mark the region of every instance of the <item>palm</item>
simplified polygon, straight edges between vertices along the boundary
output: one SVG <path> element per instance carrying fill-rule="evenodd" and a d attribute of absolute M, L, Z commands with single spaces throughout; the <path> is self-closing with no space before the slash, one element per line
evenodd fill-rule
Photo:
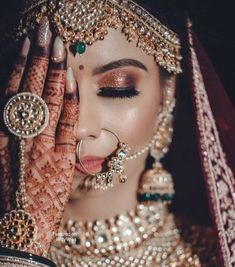
<path fill-rule="evenodd" d="M 61 147 L 56 151 L 52 148 L 47 149 L 43 147 L 41 143 L 38 140 L 32 147 L 27 155 L 26 174 L 25 178 L 26 186 L 26 191 L 28 203 L 27 211 L 36 219 L 36 223 L 40 228 L 42 234 L 48 233 L 49 236 L 39 236 L 39 240 L 46 239 L 50 240 L 50 234 L 56 231 L 55 227 L 60 222 L 65 204 L 67 201 L 70 190 L 75 162 L 75 154 L 66 150 Z M 46 231 L 42 231 L 43 227 Z"/>

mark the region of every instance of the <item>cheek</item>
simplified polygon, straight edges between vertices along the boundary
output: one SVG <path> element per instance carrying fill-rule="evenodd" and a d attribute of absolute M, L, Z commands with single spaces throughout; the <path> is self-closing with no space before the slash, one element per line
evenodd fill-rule
<path fill-rule="evenodd" d="M 124 100 L 116 101 L 120 103 L 114 103 L 109 109 L 109 115 L 112 114 L 112 118 L 116 119 L 108 119 L 111 123 L 109 127 L 111 127 L 120 137 L 121 141 L 127 142 L 132 149 L 136 151 L 142 148 L 149 143 L 152 138 L 157 115 L 160 106 L 161 100 L 160 90 L 155 88 L 147 88 L 149 92 L 144 92 L 142 91 L 140 95 L 135 98 Z"/>
<path fill-rule="evenodd" d="M 154 109 L 150 109 L 145 107 L 145 109 L 139 110 L 138 109 L 128 112 L 131 114 L 128 114 L 126 124 L 126 135 L 124 132 L 126 139 L 127 137 L 128 142 L 134 150 L 139 149 L 143 147 L 148 143 L 152 136 L 155 118 L 155 114 Z"/>

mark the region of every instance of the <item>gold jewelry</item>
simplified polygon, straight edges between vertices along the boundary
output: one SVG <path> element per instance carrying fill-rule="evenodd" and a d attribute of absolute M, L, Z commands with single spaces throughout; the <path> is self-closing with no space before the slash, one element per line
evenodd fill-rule
<path fill-rule="evenodd" d="M 131 160 L 135 159 L 150 150 L 158 140 L 158 135 L 155 135 L 149 143 L 145 147 L 138 151 L 130 155 L 129 154 L 130 149 L 126 143 L 122 143 L 117 135 L 111 131 L 106 129 L 102 129 L 111 133 L 115 136 L 118 141 L 118 148 L 114 155 L 113 155 L 108 163 L 109 170 L 105 172 L 101 173 L 94 174 L 89 172 L 86 168 L 82 162 L 80 158 L 81 154 L 81 149 L 83 140 L 79 141 L 76 148 L 76 153 L 79 161 L 81 165 L 84 170 L 90 177 L 86 177 L 84 182 L 82 185 L 82 189 L 89 189 L 93 188 L 97 190 L 106 190 L 113 187 L 113 176 L 118 173 L 119 178 L 119 182 L 123 183 L 127 180 L 127 176 L 124 173 L 124 164 L 127 160 Z"/>
<path fill-rule="evenodd" d="M 88 191 L 94 188 L 95 189 L 102 189 L 104 190 L 113 187 L 113 183 L 109 181 L 109 177 L 107 180 L 108 173 L 105 174 L 103 179 L 96 179 L 96 176 L 99 175 L 99 177 L 102 177 L 102 174 L 91 174 L 90 172 L 90 175 L 84 178 L 84 179 L 79 186 L 80 190 Z M 152 139 L 145 147 L 138 151 L 130 155 L 130 149 L 125 148 L 126 153 L 125 151 L 126 156 L 125 157 L 125 161 L 124 158 L 120 163 L 120 159 L 118 163 L 119 165 L 119 163 L 123 164 L 121 168 L 124 170 L 123 163 L 126 161 L 135 159 L 150 150 L 151 147 L 153 146 L 157 139 L 157 135 L 155 135 Z M 85 167 L 82 163 L 80 159 L 80 156 L 81 144 L 78 143 L 76 149 L 77 156 L 81 165 L 85 171 L 89 174 Z M 112 165 L 117 162 L 115 160 L 116 156 L 113 157 L 115 158 L 111 158 L 111 160 L 108 165 Z M 120 182 L 125 182 L 127 179 L 126 175 L 123 175 L 122 179 L 124 179 Z M 121 152 L 122 155 L 124 153 L 119 150 L 119 152 L 117 150 L 116 154 Z M 121 143 L 119 140 L 119 147 Z M 108 187 L 107 185 L 107 181 L 109 185 Z"/>
<path fill-rule="evenodd" d="M 49 113 L 46 104 L 39 96 L 29 93 L 20 93 L 10 99 L 7 103 L 4 110 L 4 121 L 9 131 L 20 138 L 20 143 L 19 158 L 20 162 L 19 181 L 19 187 L 16 194 L 16 209 L 9 212 L 0 220 L 0 245 L 3 247 L 7 247 L 13 249 L 25 250 L 33 244 L 37 234 L 37 229 L 35 219 L 28 213 L 24 210 L 27 206 L 27 201 L 25 195 L 25 183 L 24 179 L 25 175 L 25 161 L 24 157 L 25 151 L 25 143 L 24 138 L 30 138 L 37 135 L 43 131 L 47 125 Z"/>
<path fill-rule="evenodd" d="M 0 247 L 0 266 L 3 267 L 36 267 L 34 266 L 41 267 L 56 267 L 56 265 L 48 259 L 40 256 L 35 255 L 30 253 L 24 252 L 17 250 L 8 249 Z"/>
<path fill-rule="evenodd" d="M 58 246 L 63 248 L 65 246 L 67 252 L 73 252 L 73 254 L 81 255 L 105 256 L 111 253 L 117 253 L 123 250 L 128 251 L 136 247 L 145 240 L 149 239 L 155 233 L 163 226 L 166 210 L 166 206 L 162 203 L 157 203 L 157 205 L 145 206 L 141 204 L 137 206 L 135 211 L 120 215 L 115 218 L 104 220 L 106 221 L 96 221 L 84 223 L 70 220 L 61 228 L 56 236 L 55 242 Z"/>
<path fill-rule="evenodd" d="M 146 171 L 146 172 L 141 179 L 138 190 L 138 200 L 141 202 L 162 201 L 168 204 L 170 204 L 171 203 L 175 192 L 174 193 L 174 189 L 173 180 L 171 174 L 165 170 L 160 162 L 156 161 L 155 162 L 150 170 Z"/>
<path fill-rule="evenodd" d="M 180 65 L 181 58 L 180 51 L 181 45 L 178 35 L 166 27 L 161 22 L 132 0 L 75 0 L 71 1 L 67 0 L 43 0 L 39 1 L 35 0 L 27 0 L 25 5 L 25 9 L 22 14 L 22 18 L 19 28 L 19 36 L 28 34 L 30 30 L 34 29 L 40 21 L 42 17 L 47 16 L 52 26 L 64 41 L 76 44 L 76 51 L 81 54 L 86 51 L 86 45 L 90 45 L 99 40 L 103 40 L 108 33 L 108 28 L 121 28 L 128 40 L 136 42 L 137 46 L 144 50 L 148 55 L 153 55 L 156 61 L 161 67 L 165 68 L 168 72 L 176 74 L 182 72 Z"/>
<path fill-rule="evenodd" d="M 184 244 L 181 240 L 179 232 L 175 225 L 174 218 L 172 215 L 167 213 L 166 206 L 162 203 L 156 203 L 149 206 L 139 204 L 136 211 L 125 215 L 120 215 L 115 218 L 100 222 L 82 223 L 69 221 L 63 229 L 63 233 L 58 233 L 56 240 L 53 242 L 49 252 L 49 257 L 59 266 L 73 266 L 82 267 L 87 266 L 91 267 L 96 266 L 108 267 L 113 266 L 117 267 L 126 266 L 138 267 L 155 266 L 192 266 L 197 267 L 201 266 L 197 255 L 193 255 L 190 247 Z M 143 213 L 137 214 L 138 209 Z M 120 218 L 122 223 L 117 223 Z M 140 235 L 140 239 L 136 238 Z"/>
<path fill-rule="evenodd" d="M 103 128 L 103 130 L 107 131 L 114 135 L 118 141 L 118 148 L 107 164 L 108 168 L 108 170 L 104 172 L 95 174 L 93 174 L 86 170 L 86 169 L 80 158 L 81 154 L 81 148 L 83 140 L 80 140 L 77 145 L 76 149 L 76 153 L 79 161 L 82 167 L 86 173 L 95 178 L 95 180 L 94 189 L 99 190 L 97 189 L 106 190 L 113 187 L 113 177 L 116 173 L 117 174 L 119 178 L 119 182 L 124 183 L 126 182 L 127 178 L 127 177 L 124 172 L 124 166 L 123 166 L 127 158 L 128 153 L 129 149 L 127 144 L 126 143 L 122 143 L 117 135 L 110 130 L 106 129 Z"/>
<path fill-rule="evenodd" d="M 48 123 L 49 115 L 48 107 L 42 98 L 32 93 L 24 92 L 25 93 L 20 93 L 10 99 L 7 103 L 4 110 L 4 121 L 9 131 L 15 135 L 21 138 L 30 138 L 35 136 L 39 134 L 44 130 Z"/>
<path fill-rule="evenodd" d="M 152 169 L 148 170 L 143 176 L 140 181 L 138 191 L 138 198 L 140 202 L 163 201 L 167 203 L 171 203 L 174 193 L 173 179 L 170 173 L 166 171 L 160 162 L 160 159 L 167 153 L 169 145 L 172 140 L 173 130 L 172 125 L 173 121 L 173 117 L 172 113 L 175 106 L 175 91 L 173 88 L 173 82 L 171 79 L 166 82 L 167 87 L 163 93 L 163 105 L 162 110 L 158 116 L 155 138 L 150 150 L 150 153 L 156 161 L 153 164 Z"/>
<path fill-rule="evenodd" d="M 156 127 L 155 131 L 156 137 L 155 142 L 151 148 L 150 152 L 153 157 L 158 161 L 164 157 L 164 156 L 168 151 L 169 146 L 172 140 L 173 132 L 173 115 L 172 113 L 174 109 L 176 100 L 175 99 L 175 91 L 172 86 L 173 82 L 171 79 L 167 81 L 167 86 L 163 91 L 163 104 L 161 112 L 158 115 Z"/>
<path fill-rule="evenodd" d="M 51 60 L 56 63 L 61 61 L 61 57 L 55 57 L 51 56 Z"/>

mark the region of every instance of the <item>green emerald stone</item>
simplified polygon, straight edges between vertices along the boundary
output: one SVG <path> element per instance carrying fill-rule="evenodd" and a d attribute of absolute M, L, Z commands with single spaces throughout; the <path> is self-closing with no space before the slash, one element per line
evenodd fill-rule
<path fill-rule="evenodd" d="M 76 44 L 75 49 L 76 47 L 76 52 L 81 55 L 82 54 L 86 51 L 86 44 L 82 42 L 80 42 Z"/>
<path fill-rule="evenodd" d="M 150 201 L 151 199 L 151 194 L 149 193 L 145 193 L 144 197 L 145 199 L 145 201 Z"/>
<path fill-rule="evenodd" d="M 174 196 L 169 194 L 165 194 L 162 196 L 162 200 L 165 201 L 172 201 L 173 197 Z"/>
<path fill-rule="evenodd" d="M 153 196 L 153 200 L 156 201 L 160 200 L 161 197 L 159 193 L 155 193 Z"/>

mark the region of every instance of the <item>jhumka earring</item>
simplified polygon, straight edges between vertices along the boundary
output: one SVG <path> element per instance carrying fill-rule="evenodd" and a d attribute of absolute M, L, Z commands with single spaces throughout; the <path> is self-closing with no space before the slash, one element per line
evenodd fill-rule
<path fill-rule="evenodd" d="M 153 164 L 151 169 L 146 172 L 141 179 L 139 186 L 138 193 L 138 201 L 143 202 L 162 201 L 170 204 L 173 198 L 174 193 L 174 189 L 173 182 L 171 174 L 166 171 L 162 165 L 160 161 L 163 156 L 167 153 L 169 145 L 172 140 L 173 130 L 172 126 L 173 122 L 173 117 L 172 112 L 175 106 L 175 91 L 173 87 L 173 82 L 170 78 L 167 82 L 166 88 L 164 89 L 163 104 L 162 111 L 158 114 L 157 124 L 154 141 L 150 149 L 150 154 L 155 160 Z"/>
<path fill-rule="evenodd" d="M 103 128 L 103 130 L 107 131 L 114 135 L 116 138 L 118 142 L 117 149 L 114 154 L 108 162 L 107 166 L 108 170 L 104 172 L 95 174 L 89 172 L 84 165 L 80 157 L 81 155 L 82 140 L 79 141 L 76 148 L 76 153 L 79 161 L 82 167 L 87 174 L 95 178 L 94 181 L 94 189 L 99 190 L 106 190 L 113 187 L 113 183 L 114 175 L 118 175 L 119 181 L 121 183 L 125 183 L 127 179 L 127 177 L 124 172 L 124 163 L 127 159 L 129 149 L 127 144 L 126 143 L 122 143 L 117 135 L 111 131 Z"/>
<path fill-rule="evenodd" d="M 34 219 L 25 209 L 27 206 L 27 200 L 25 196 L 25 160 L 24 156 L 25 150 L 25 138 L 30 138 L 38 135 L 44 130 L 48 123 L 49 115 L 49 111 L 47 106 L 43 99 L 33 93 L 24 92 L 16 95 L 11 98 L 6 105 L 4 111 L 4 121 L 9 131 L 13 134 L 19 137 L 20 143 L 19 159 L 20 163 L 19 180 L 19 186 L 16 195 L 16 208 L 5 215 L 0 221 L 0 247 L 6 247 L 12 249 L 26 250 L 28 248 L 32 245 L 41 246 L 34 242 L 37 232 L 37 227 Z"/>

